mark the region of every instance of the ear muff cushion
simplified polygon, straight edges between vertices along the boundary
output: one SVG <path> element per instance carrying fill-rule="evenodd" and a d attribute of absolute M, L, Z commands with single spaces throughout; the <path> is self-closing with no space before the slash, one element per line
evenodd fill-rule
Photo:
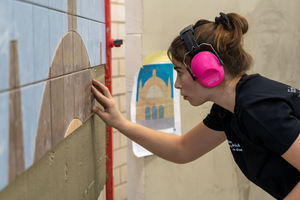
<path fill-rule="evenodd" d="M 194 75 L 200 84 L 201 84 L 206 87 L 214 87 L 221 83 L 224 77 L 224 69 L 217 57 L 212 53 L 207 51 L 203 51 L 196 54 L 193 58 L 191 64 L 191 68 Z"/>

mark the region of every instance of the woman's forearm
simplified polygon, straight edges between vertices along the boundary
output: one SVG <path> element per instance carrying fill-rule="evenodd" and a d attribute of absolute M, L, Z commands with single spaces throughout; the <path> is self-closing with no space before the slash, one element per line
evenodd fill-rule
<path fill-rule="evenodd" d="M 145 148 L 154 154 L 162 158 L 172 162 L 178 163 L 182 163 L 182 160 L 180 154 L 181 151 L 180 136 L 163 132 L 157 131 L 129 121 L 125 119 L 122 123 L 116 127 L 119 131 L 132 140 Z"/>

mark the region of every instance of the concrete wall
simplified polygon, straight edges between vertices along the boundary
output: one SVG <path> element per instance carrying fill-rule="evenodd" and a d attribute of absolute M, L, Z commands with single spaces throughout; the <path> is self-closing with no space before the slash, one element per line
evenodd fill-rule
<path fill-rule="evenodd" d="M 236 12 L 246 17 L 250 25 L 250 29 L 245 38 L 245 45 L 253 56 L 255 62 L 253 68 L 249 73 L 260 73 L 266 76 L 292 85 L 299 88 L 300 82 L 298 77 L 300 68 L 298 59 L 300 44 L 300 26 L 297 20 L 299 16 L 297 9 L 300 5 L 300 1 L 257 0 L 253 1 L 232 0 L 226 1 L 213 1 L 195 0 L 185 1 L 134 0 L 126 2 L 126 69 L 127 113 L 128 119 L 130 115 L 130 106 L 129 106 L 133 83 L 133 78 L 142 61 L 148 54 L 167 49 L 173 38 L 186 26 L 194 23 L 201 18 L 212 20 L 222 12 Z M 144 158 L 137 158 L 133 155 L 131 145 L 128 145 L 128 190 L 128 199 L 173 199 L 234 199 L 239 200 L 274 199 L 251 183 L 243 176 L 233 160 L 227 143 L 225 142 L 214 150 L 201 158 L 189 164 L 179 165 L 165 161 L 155 156 L 151 156 Z M 182 134 L 186 132 L 206 116 L 212 104 L 208 103 L 197 108 L 191 106 L 181 99 Z"/>

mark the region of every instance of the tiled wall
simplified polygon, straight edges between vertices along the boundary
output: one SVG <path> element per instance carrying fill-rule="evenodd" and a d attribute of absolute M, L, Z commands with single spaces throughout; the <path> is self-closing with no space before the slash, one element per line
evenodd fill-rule
<path fill-rule="evenodd" d="M 0 177 L 0 191 L 48 151 L 64 138 L 66 132 L 73 119 L 78 118 L 83 122 L 91 116 L 91 108 L 93 104 L 93 99 L 90 92 L 91 79 L 92 79 L 90 67 L 94 67 L 106 63 L 105 46 L 104 0 L 32 0 L 28 1 L 14 0 L 0 0 Z"/>

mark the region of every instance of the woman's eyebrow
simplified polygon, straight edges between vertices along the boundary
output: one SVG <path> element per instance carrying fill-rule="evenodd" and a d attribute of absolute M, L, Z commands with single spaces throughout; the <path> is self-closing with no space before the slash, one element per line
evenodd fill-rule
<path fill-rule="evenodd" d="M 176 66 L 174 66 L 174 70 L 182 69 L 182 67 Z"/>

